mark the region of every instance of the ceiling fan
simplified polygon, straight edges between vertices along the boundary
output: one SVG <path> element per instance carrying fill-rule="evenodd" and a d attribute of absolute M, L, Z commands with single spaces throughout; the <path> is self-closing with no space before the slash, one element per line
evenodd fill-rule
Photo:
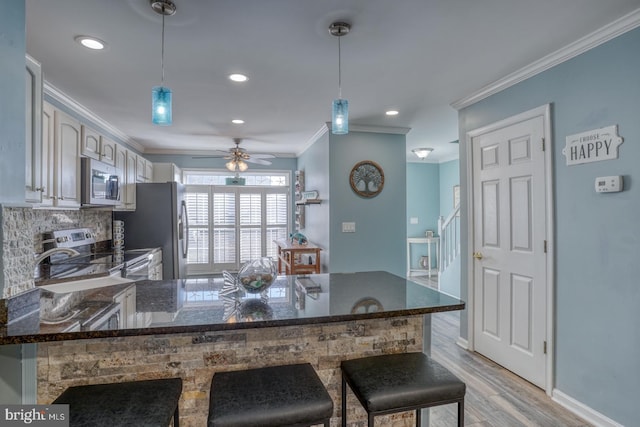
<path fill-rule="evenodd" d="M 199 156 L 192 157 L 201 159 L 206 158 L 224 158 L 229 160 L 225 165 L 227 169 L 233 172 L 242 172 L 248 169 L 247 163 L 251 163 L 265 165 L 271 165 L 271 161 L 265 160 L 268 159 L 275 158 L 275 156 L 271 154 L 249 153 L 238 145 L 242 142 L 242 138 L 233 138 L 235 145 L 227 151 L 221 150 L 215 150 L 223 154 L 219 155 Z"/>

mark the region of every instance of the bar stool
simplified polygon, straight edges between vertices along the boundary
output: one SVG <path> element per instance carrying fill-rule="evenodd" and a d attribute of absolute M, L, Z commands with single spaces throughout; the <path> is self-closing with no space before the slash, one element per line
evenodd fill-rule
<path fill-rule="evenodd" d="M 421 409 L 451 403 L 458 403 L 458 427 L 464 426 L 464 400 L 466 385 L 445 368 L 422 353 L 404 353 L 360 358 L 341 362 L 342 380 L 342 427 L 346 426 L 347 405 L 346 400 L 346 385 L 347 383 L 368 414 L 368 427 L 374 427 L 374 416 L 412 410 L 416 410 L 416 427 L 421 425 Z"/>
<path fill-rule="evenodd" d="M 208 427 L 294 427 L 309 426 L 319 424 L 329 427 L 330 419 L 333 413 L 333 401 L 310 363 L 269 367 L 247 370 L 215 373 L 211 383 Z"/>
<path fill-rule="evenodd" d="M 182 380 L 179 378 L 148 380 L 106 384 L 76 386 L 67 388 L 52 404 L 68 404 L 70 414 L 69 427 L 108 427 L 147 426 L 168 427 L 173 417 L 173 427 L 179 427 L 179 418 L 178 403 L 182 390 Z"/>

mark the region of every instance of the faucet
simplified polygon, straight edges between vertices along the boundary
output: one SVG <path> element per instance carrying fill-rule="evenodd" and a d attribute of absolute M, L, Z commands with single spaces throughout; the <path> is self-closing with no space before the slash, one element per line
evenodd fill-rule
<path fill-rule="evenodd" d="M 79 252 L 71 248 L 57 247 L 48 250 L 36 256 L 35 261 L 35 266 L 39 265 L 42 261 L 52 255 L 59 253 L 65 253 L 71 256 L 75 256 L 80 254 Z"/>

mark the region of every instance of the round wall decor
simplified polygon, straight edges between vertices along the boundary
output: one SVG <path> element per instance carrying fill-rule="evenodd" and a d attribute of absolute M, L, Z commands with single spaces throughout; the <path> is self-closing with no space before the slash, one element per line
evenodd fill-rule
<path fill-rule="evenodd" d="M 368 198 L 377 196 L 382 191 L 384 184 L 384 173 L 381 167 L 377 163 L 367 160 L 358 163 L 352 168 L 349 179 L 352 190 L 360 196 Z"/>

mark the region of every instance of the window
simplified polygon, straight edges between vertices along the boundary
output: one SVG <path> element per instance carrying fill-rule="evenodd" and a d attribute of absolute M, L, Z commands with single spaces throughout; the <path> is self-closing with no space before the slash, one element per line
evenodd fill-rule
<path fill-rule="evenodd" d="M 277 256 L 277 248 L 273 240 L 287 238 L 290 220 L 289 172 L 277 173 L 245 175 L 246 183 L 255 185 L 235 186 L 221 185 L 229 173 L 205 171 L 184 171 L 186 186 L 185 198 L 190 219 L 189 248 L 187 259 L 190 274 L 202 274 L 226 270 L 237 271 L 244 262 L 264 256 L 270 257 L 275 260 Z"/>

